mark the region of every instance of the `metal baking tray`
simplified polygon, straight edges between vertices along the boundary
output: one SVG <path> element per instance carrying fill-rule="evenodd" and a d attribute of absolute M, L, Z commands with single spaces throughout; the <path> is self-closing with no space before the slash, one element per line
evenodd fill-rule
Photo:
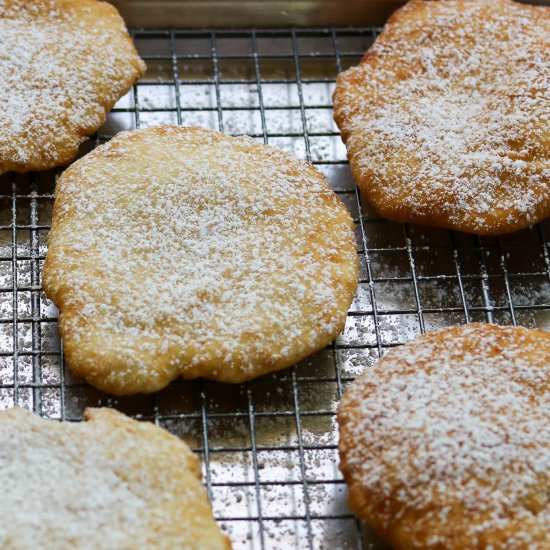
<path fill-rule="evenodd" d="M 358 193 L 346 161 L 346 152 L 332 119 L 331 97 L 337 73 L 357 62 L 376 37 L 379 27 L 303 27 L 227 29 L 154 29 L 143 20 L 129 18 L 138 27 L 131 31 L 137 48 L 149 67 L 146 76 L 118 103 L 99 132 L 82 147 L 82 155 L 122 130 L 167 123 L 204 126 L 235 134 L 246 134 L 309 160 L 322 171 L 355 218 L 360 271 L 359 288 L 343 332 L 333 344 L 295 367 L 238 386 L 203 381 L 177 382 L 155 395 L 116 398 L 100 392 L 71 375 L 64 365 L 61 343 L 57 333 L 57 310 L 41 291 L 41 268 L 46 253 L 56 171 L 0 177 L 0 409 L 17 404 L 46 417 L 79 422 L 86 406 L 111 406 L 139 419 L 151 420 L 183 438 L 202 456 L 204 476 L 216 517 L 232 539 L 236 549 L 351 549 L 384 547 L 365 526 L 360 526 L 347 506 L 347 489 L 338 470 L 336 412 L 341 395 L 352 380 L 386 351 L 425 331 L 474 320 L 550 329 L 550 225 L 548 221 L 512 235 L 489 238 L 390 222 L 380 218 Z M 120 2 L 121 6 L 145 7 L 157 2 Z M 252 11 L 249 19 L 230 19 L 231 23 L 254 24 Z M 249 2 L 255 6 L 290 2 Z M 161 5 L 197 5 L 173 1 Z"/>
<path fill-rule="evenodd" d="M 403 4 L 403 0 L 248 0 L 237 2 L 230 0 L 112 0 L 130 26 L 150 28 L 209 28 L 253 27 L 264 28 L 299 26 L 304 27 L 362 25 L 381 25 L 396 8 Z"/>
<path fill-rule="evenodd" d="M 216 28 L 247 27 L 267 28 L 296 26 L 307 27 L 336 26 L 359 26 L 382 25 L 393 11 L 405 3 L 405 0 L 247 0 L 236 2 L 232 0 L 111 0 L 117 7 L 129 25 L 135 27 L 154 28 L 203 28 L 212 27 Z M 548 0 L 527 0 L 531 4 L 548 4 Z"/>

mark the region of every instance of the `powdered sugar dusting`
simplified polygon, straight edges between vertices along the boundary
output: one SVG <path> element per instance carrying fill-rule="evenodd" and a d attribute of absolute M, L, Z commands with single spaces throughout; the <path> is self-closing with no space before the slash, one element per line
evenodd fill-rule
<path fill-rule="evenodd" d="M 508 0 L 458 0 L 427 2 L 413 0 L 392 18 L 361 64 L 340 75 L 335 95 L 335 118 L 346 140 L 353 172 L 362 190 L 383 214 L 398 221 L 412 221 L 483 233 L 511 232 L 550 215 L 549 191 L 550 169 L 547 146 L 550 110 L 550 8 L 519 5 Z"/>
<path fill-rule="evenodd" d="M 75 156 L 84 136 L 96 130 L 105 119 L 106 112 L 144 71 L 145 67 L 135 51 L 121 19 L 112 6 L 93 0 L 79 2 L 0 0 L 0 105 L 0 173 L 13 169 L 22 171 L 52 167 L 68 162 Z"/>
<path fill-rule="evenodd" d="M 550 511 L 548 499 L 550 482 L 550 334 L 526 329 L 474 324 L 431 333 L 392 351 L 359 378 L 345 397 L 340 410 L 341 437 L 340 450 L 347 481 L 375 497 L 373 506 L 387 532 L 412 510 L 418 511 L 414 523 L 409 529 L 413 536 L 432 523 L 432 530 L 423 543 L 448 547 L 476 547 L 494 537 L 495 548 L 504 542 L 507 548 L 546 548 L 550 541 Z M 389 515 L 386 503 L 390 500 L 398 507 Z M 417 539 L 412 547 L 423 547 Z"/>
<path fill-rule="evenodd" d="M 179 371 L 189 377 L 201 375 L 234 381 L 286 366 L 330 342 L 342 328 L 357 282 L 357 262 L 350 216 L 316 169 L 279 151 L 244 138 L 231 138 L 219 133 L 195 128 L 162 127 L 122 135 L 74 165 L 60 180 L 44 276 L 45 288 L 62 310 L 62 336 L 83 346 L 97 328 L 106 348 L 92 351 L 100 365 L 112 352 L 127 361 L 128 376 L 142 372 L 153 379 L 156 375 L 148 357 L 169 361 L 175 377 Z M 64 307 L 79 311 L 72 319 L 63 316 Z"/>
<path fill-rule="evenodd" d="M 0 545 L 3 549 L 26 550 L 33 548 L 96 550 L 109 550 L 127 548 L 185 548 L 189 539 L 192 547 L 214 549 L 228 548 L 225 537 L 220 533 L 210 514 L 204 489 L 198 477 L 198 463 L 184 443 L 150 423 L 139 424 L 114 411 L 103 409 L 94 411 L 91 422 L 77 423 L 46 421 L 21 409 L 13 409 L 0 413 L 0 483 L 2 490 L 0 501 Z"/>

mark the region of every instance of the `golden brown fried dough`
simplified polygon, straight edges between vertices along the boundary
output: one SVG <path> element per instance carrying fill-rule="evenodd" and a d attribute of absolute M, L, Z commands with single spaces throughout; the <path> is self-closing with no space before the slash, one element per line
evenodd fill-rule
<path fill-rule="evenodd" d="M 240 382 L 290 365 L 330 343 L 342 329 L 357 283 L 357 259 L 350 215 L 317 169 L 283 152 L 245 138 L 236 138 L 201 128 L 159 127 L 120 135 L 71 166 L 58 181 L 48 252 L 43 271 L 44 290 L 60 310 L 59 324 L 69 368 L 103 390 L 119 394 L 157 391 L 179 376 L 188 379 L 202 376 L 219 381 Z"/>
<path fill-rule="evenodd" d="M 228 550 L 231 546 L 229 540 L 219 529 L 214 521 L 206 493 L 200 481 L 200 463 L 184 442 L 153 424 L 133 420 L 111 409 L 89 409 L 85 410 L 86 423 L 56 422 L 42 419 L 22 409 L 16 408 L 0 413 L 0 484 L 2 491 L 0 502 L 0 547 L 4 550 L 25 550 L 37 548 L 45 550 L 111 550 L 115 549 L 192 550 Z"/>
<path fill-rule="evenodd" d="M 0 0 L 0 174 L 12 170 L 21 172 L 47 169 L 66 164 L 74 159 L 83 140 L 100 127 L 109 111 L 117 101 L 145 71 L 145 65 L 138 55 L 117 11 L 111 4 L 94 0 Z"/>
<path fill-rule="evenodd" d="M 383 216 L 395 221 L 437 226 L 481 234 L 511 233 L 550 216 L 550 97 L 550 8 L 527 6 L 507 0 L 413 0 L 391 17 L 382 33 L 357 67 L 351 68 L 339 75 L 334 96 L 334 116 L 346 144 L 352 172 L 361 191 Z"/>
<path fill-rule="evenodd" d="M 344 397 L 339 412 L 341 469 L 350 488 L 350 505 L 356 514 L 377 529 L 395 549 L 470 549 L 545 550 L 550 548 L 550 333 L 539 330 L 481 324 L 469 324 L 426 334 L 388 353 L 355 381 Z"/>

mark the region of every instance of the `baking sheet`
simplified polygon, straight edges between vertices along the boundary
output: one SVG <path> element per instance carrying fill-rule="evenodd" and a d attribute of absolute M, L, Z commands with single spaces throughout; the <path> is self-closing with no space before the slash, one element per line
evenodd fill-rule
<path fill-rule="evenodd" d="M 296 26 L 304 27 L 383 25 L 392 12 L 406 2 L 402 0 L 247 0 L 236 2 L 232 0 L 111 0 L 117 7 L 129 25 L 144 28 L 200 28 L 257 27 L 266 28 Z M 528 0 L 530 4 L 548 4 L 548 0 Z"/>
<path fill-rule="evenodd" d="M 295 367 L 236 387 L 212 382 L 177 382 L 156 395 L 119 398 L 105 395 L 72 376 L 63 364 L 62 349 L 57 333 L 57 311 L 40 289 L 40 272 L 46 250 L 56 172 L 0 176 L 0 409 L 19 404 L 45 417 L 79 421 L 86 406 L 112 406 L 135 417 L 155 422 L 188 441 L 204 460 L 204 474 L 216 517 L 232 538 L 235 549 L 331 549 L 384 548 L 366 528 L 361 529 L 346 504 L 347 492 L 337 466 L 337 434 L 335 414 L 342 393 L 355 377 L 388 350 L 425 331 L 468 321 L 486 321 L 550 329 L 550 222 L 507 236 L 486 238 L 390 222 L 379 218 L 358 194 L 347 166 L 345 150 L 332 119 L 331 96 L 337 72 L 357 62 L 379 31 L 374 27 L 355 28 L 215 30 L 134 30 L 132 34 L 149 72 L 113 110 L 101 130 L 81 148 L 83 154 L 123 130 L 160 124 L 200 125 L 234 134 L 247 134 L 315 163 L 354 216 L 361 275 L 357 296 L 350 310 L 345 329 L 334 344 Z"/>

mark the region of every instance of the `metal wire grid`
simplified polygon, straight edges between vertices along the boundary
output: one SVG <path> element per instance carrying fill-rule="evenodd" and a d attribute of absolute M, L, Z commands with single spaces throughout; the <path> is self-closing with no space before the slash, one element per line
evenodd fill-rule
<path fill-rule="evenodd" d="M 153 421 L 185 439 L 203 456 L 205 481 L 217 518 L 230 535 L 236 548 L 383 548 L 371 533 L 361 529 L 346 506 L 346 489 L 337 468 L 335 410 L 343 392 L 356 375 L 389 349 L 422 332 L 457 323 L 485 321 L 550 329 L 550 267 L 548 222 L 510 236 L 487 238 L 398 224 L 381 219 L 361 199 L 352 180 L 337 129 L 332 121 L 331 94 L 337 72 L 356 62 L 378 33 L 376 28 L 321 29 L 162 31 L 136 30 L 132 34 L 149 73 L 115 108 L 98 134 L 83 147 L 82 154 L 119 131 L 164 123 L 206 126 L 234 134 L 246 134 L 304 157 L 321 169 L 354 216 L 361 270 L 359 290 L 347 318 L 346 328 L 334 344 L 295 367 L 236 387 L 206 381 L 177 382 L 156 395 L 114 399 L 81 382 L 65 369 L 56 325 L 57 311 L 41 291 L 40 276 L 51 216 L 55 172 L 0 177 L 0 409 L 19 404 L 47 417 L 81 421 L 85 406 L 109 405 L 133 416 Z"/>

